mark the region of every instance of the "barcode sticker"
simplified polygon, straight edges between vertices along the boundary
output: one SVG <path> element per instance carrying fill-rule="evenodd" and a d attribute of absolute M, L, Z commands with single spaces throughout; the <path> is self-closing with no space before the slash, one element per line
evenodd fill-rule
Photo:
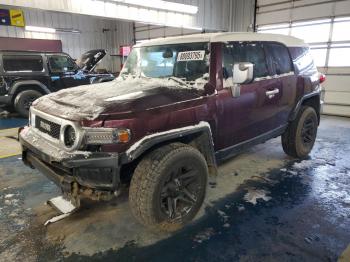
<path fill-rule="evenodd" d="M 205 51 L 203 50 L 200 50 L 196 51 L 191 51 L 179 52 L 177 57 L 177 61 L 195 61 L 204 60 L 205 55 Z"/>

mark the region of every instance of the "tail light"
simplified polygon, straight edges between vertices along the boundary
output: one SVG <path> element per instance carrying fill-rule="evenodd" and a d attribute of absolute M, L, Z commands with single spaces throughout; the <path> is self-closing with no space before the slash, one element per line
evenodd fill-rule
<path fill-rule="evenodd" d="M 325 82 L 326 78 L 325 74 L 323 74 L 321 73 L 319 77 L 319 82 L 321 83 Z"/>

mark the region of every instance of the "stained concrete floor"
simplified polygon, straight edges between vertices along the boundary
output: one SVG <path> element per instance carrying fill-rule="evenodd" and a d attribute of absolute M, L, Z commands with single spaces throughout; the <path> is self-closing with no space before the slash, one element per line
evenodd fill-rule
<path fill-rule="evenodd" d="M 204 206 L 194 222 L 178 232 L 170 234 L 149 231 L 137 223 L 130 213 L 126 192 L 119 198 L 109 202 L 84 202 L 81 210 L 67 218 L 44 228 L 43 223 L 57 213 L 44 203 L 50 198 L 59 195 L 59 190 L 40 173 L 23 166 L 19 155 L 0 159 L 0 261 L 191 261 L 338 261 L 350 261 L 350 118 L 323 117 L 314 149 L 309 159 L 300 161 L 289 158 L 283 152 L 278 138 L 252 148 L 220 166 L 216 185 L 209 186 Z M 12 139 L 8 148 L 16 147 L 16 141 Z M 0 130 L 0 134 L 14 131 Z M 7 126 L 14 127 L 8 121 Z"/>

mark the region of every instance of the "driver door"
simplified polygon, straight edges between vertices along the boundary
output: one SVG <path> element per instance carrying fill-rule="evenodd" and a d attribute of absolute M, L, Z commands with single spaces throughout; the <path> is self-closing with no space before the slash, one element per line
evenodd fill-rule
<path fill-rule="evenodd" d="M 223 45 L 222 55 L 223 65 L 223 82 L 224 88 L 218 91 L 218 98 L 217 103 L 218 113 L 218 128 L 220 136 L 217 140 L 219 150 L 233 146 L 253 139 L 275 128 L 276 126 L 274 116 L 276 109 L 276 102 L 279 98 L 277 93 L 271 96 L 267 95 L 273 90 L 278 90 L 282 87 L 280 81 L 269 76 L 270 75 L 263 47 L 261 43 L 257 42 L 232 42 Z M 231 92 L 231 88 L 233 85 L 233 64 L 242 62 L 248 62 L 252 63 L 254 67 L 253 81 L 247 84 L 240 84 L 240 94 L 234 98 Z"/>

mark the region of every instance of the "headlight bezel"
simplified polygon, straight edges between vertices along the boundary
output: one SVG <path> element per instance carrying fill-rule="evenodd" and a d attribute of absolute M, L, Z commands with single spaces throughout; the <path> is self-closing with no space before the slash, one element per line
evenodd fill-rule
<path fill-rule="evenodd" d="M 31 107 L 29 117 L 29 126 L 33 127 L 35 131 L 40 132 L 36 126 L 36 115 L 47 120 L 55 123 L 61 126 L 60 129 L 60 134 L 58 139 L 54 138 L 47 134 L 42 133 L 44 137 L 52 143 L 57 145 L 66 151 L 70 152 L 83 149 L 85 146 L 92 145 L 102 145 L 109 144 L 126 143 L 130 141 L 132 136 L 130 130 L 126 128 L 121 127 L 117 128 L 93 127 L 86 127 L 82 126 L 79 122 L 67 120 L 53 116 L 43 112 Z M 75 132 L 75 140 L 73 144 L 67 146 L 65 142 L 65 133 L 67 128 L 72 127 Z M 95 139 L 91 139 L 93 135 Z"/>
<path fill-rule="evenodd" d="M 63 142 L 65 146 L 66 147 L 70 148 L 74 146 L 77 139 L 77 133 L 73 126 L 69 125 L 66 125 L 63 131 Z M 70 133 L 67 133 L 68 132 Z M 73 136 L 75 137 L 72 137 Z"/>
<path fill-rule="evenodd" d="M 70 151 L 79 150 L 82 145 L 83 140 L 84 136 L 83 132 L 82 132 L 80 127 L 74 122 L 70 122 L 72 123 L 67 123 L 61 126 L 59 141 L 60 145 L 67 151 Z M 73 129 L 75 132 L 75 140 L 73 144 L 74 145 L 68 146 L 66 145 L 65 141 L 65 137 L 66 129 L 68 128 L 73 128 Z"/>

